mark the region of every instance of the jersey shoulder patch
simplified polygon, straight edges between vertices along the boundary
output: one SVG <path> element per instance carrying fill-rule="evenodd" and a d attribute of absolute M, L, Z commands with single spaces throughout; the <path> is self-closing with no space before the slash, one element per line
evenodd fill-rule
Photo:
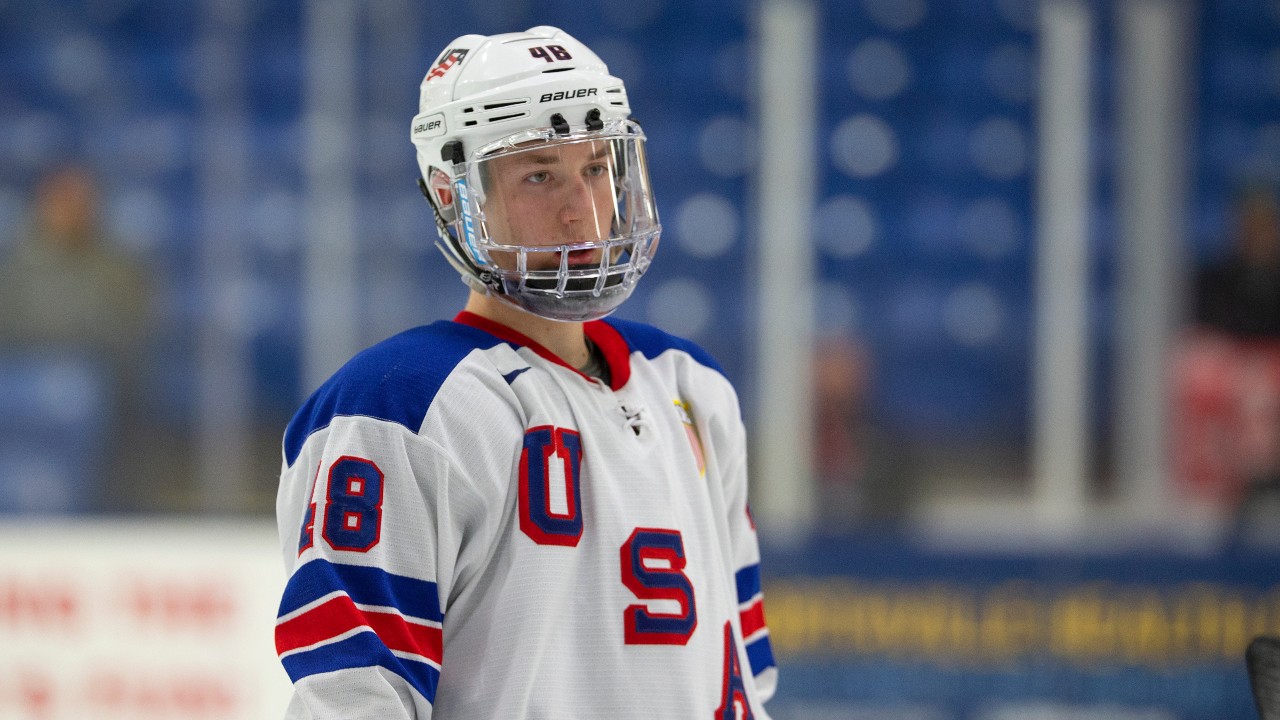
<path fill-rule="evenodd" d="M 295 462 L 305 442 L 313 433 L 326 427 L 337 416 L 365 416 L 396 423 L 416 433 L 440 387 L 461 361 L 474 350 L 490 348 L 503 342 L 487 333 L 455 322 L 441 321 L 400 333 L 358 353 L 330 378 L 307 400 L 289 423 L 284 436 L 285 461 L 290 466 Z"/>
<path fill-rule="evenodd" d="M 602 320 L 620 334 L 633 352 L 639 352 L 648 359 L 653 359 L 666 352 L 673 350 L 683 352 L 700 364 L 714 370 L 722 375 L 727 375 L 719 362 L 708 352 L 694 342 L 673 335 L 647 324 L 610 317 Z"/>

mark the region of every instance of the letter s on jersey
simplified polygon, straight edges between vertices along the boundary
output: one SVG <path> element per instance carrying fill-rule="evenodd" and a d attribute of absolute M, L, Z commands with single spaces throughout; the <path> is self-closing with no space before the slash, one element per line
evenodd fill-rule
<path fill-rule="evenodd" d="M 620 549 L 622 582 L 638 599 L 648 601 L 666 600 L 675 602 L 679 609 L 674 612 L 654 612 L 646 604 L 634 604 L 627 607 L 624 613 L 625 644 L 686 645 L 697 626 L 697 615 L 693 584 L 683 571 L 686 565 L 685 551 L 682 536 L 678 531 L 666 529 L 636 528 Z"/>

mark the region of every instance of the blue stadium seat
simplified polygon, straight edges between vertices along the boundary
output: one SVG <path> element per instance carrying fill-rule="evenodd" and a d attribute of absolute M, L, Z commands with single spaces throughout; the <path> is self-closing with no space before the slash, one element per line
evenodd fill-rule
<path fill-rule="evenodd" d="M 0 513 L 67 513 L 88 510 L 96 499 L 100 479 L 106 474 L 106 440 L 112 405 L 110 382 L 101 365 L 79 355 L 49 352 L 0 355 Z"/>

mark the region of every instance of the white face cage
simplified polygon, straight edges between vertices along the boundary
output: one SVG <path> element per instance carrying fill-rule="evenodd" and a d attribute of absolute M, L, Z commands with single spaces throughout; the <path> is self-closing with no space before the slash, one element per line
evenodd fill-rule
<path fill-rule="evenodd" d="M 540 316 L 560 321 L 587 321 L 607 316 L 626 299 L 649 266 L 658 244 L 661 230 L 648 179 L 643 132 L 636 123 L 621 119 L 571 131 L 563 122 L 551 128 L 527 130 L 487 144 L 469 152 L 461 165 L 455 164 L 452 178 L 432 173 L 430 195 L 440 214 L 442 250 L 464 273 L 500 299 Z"/>

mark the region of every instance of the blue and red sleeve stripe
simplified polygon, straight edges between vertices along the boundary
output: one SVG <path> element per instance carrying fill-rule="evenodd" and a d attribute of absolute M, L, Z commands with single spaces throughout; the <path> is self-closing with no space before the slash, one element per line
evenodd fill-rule
<path fill-rule="evenodd" d="M 740 619 L 740 624 L 753 676 L 757 675 L 776 665 L 771 645 L 763 607 L 763 596 L 761 590 L 760 568 L 757 564 L 743 568 L 736 573 L 736 580 Z"/>
<path fill-rule="evenodd" d="M 310 675 L 360 667 L 382 667 L 400 676 L 429 701 L 434 702 L 442 657 L 442 617 L 436 584 L 387 572 L 378 568 L 335 563 L 316 558 L 297 569 L 286 586 L 277 620 L 275 635 L 278 656 L 294 683 Z"/>

